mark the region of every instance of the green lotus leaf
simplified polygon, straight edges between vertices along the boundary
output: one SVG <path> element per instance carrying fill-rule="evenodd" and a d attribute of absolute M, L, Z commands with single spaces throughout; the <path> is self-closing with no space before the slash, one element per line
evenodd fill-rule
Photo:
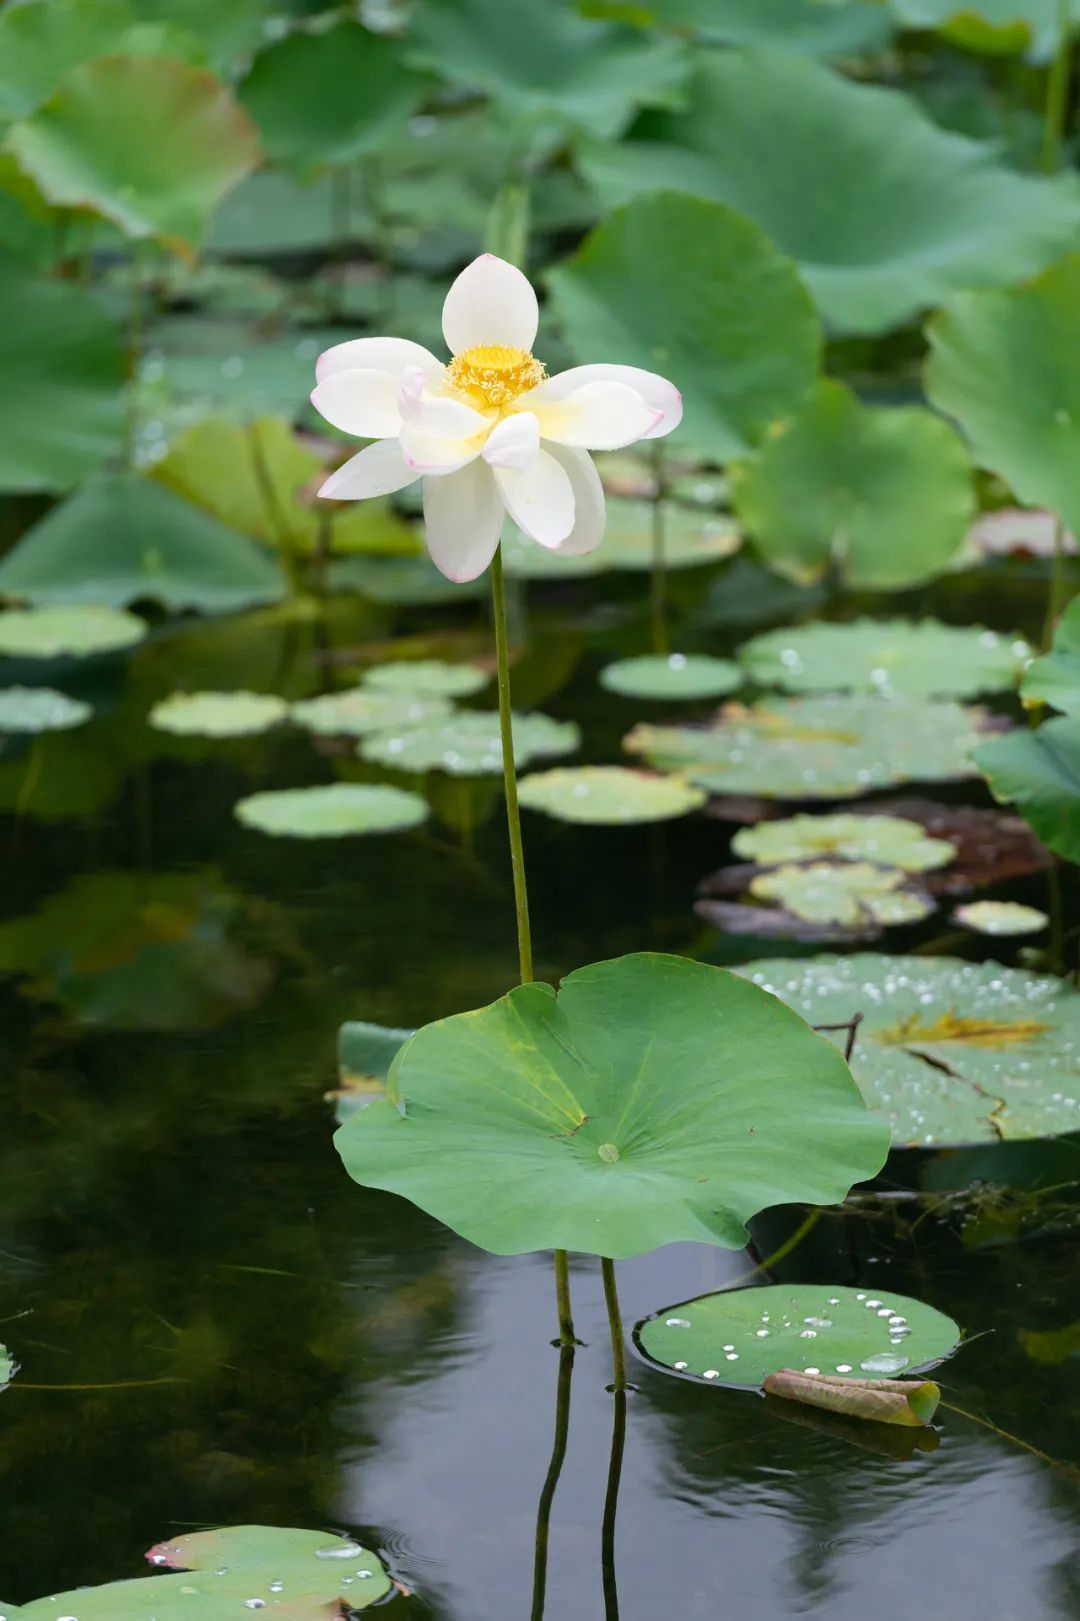
<path fill-rule="evenodd" d="M 16 686 L 0 689 L 0 733 L 34 733 L 57 730 L 65 730 L 82 725 L 92 716 L 91 706 L 51 688 L 38 687 L 32 688 Z"/>
<path fill-rule="evenodd" d="M 348 1021 L 340 1027 L 338 1041 L 338 1059 L 340 1075 L 351 1084 L 370 1081 L 385 1082 L 392 1062 L 399 1050 L 414 1032 L 407 1029 L 388 1027 L 364 1021 Z"/>
<path fill-rule="evenodd" d="M 239 98 L 257 124 L 270 160 L 304 173 L 326 166 L 346 165 L 378 148 L 402 128 L 429 88 L 426 79 L 404 65 L 397 41 L 376 34 L 346 16 L 319 32 L 294 31 L 269 46 L 256 57 L 238 90 Z"/>
<path fill-rule="evenodd" d="M 737 1248 L 745 1241 L 745 1223 L 759 1208 L 792 1201 L 830 1204 L 881 1165 L 888 1135 L 865 1112 L 839 1055 L 796 1020 L 726 971 L 681 958 L 643 953 L 593 965 L 566 976 L 558 994 L 547 984 L 520 985 L 489 1007 L 426 1025 L 405 1044 L 390 1070 L 387 1100 L 374 1102 L 340 1129 L 334 1141 L 353 1180 L 402 1194 L 472 1242 L 501 1255 L 556 1247 L 621 1258 L 689 1238 Z"/>
<path fill-rule="evenodd" d="M 1024 503 L 1050 508 L 1069 529 L 1080 533 L 1080 370 L 1073 361 L 1080 348 L 1080 253 L 1073 253 L 1021 287 L 954 297 L 927 325 L 931 351 L 926 380 L 929 397 L 939 409 L 958 420 L 971 443 L 976 462 L 1004 478 Z"/>
<path fill-rule="evenodd" d="M 600 683 L 607 689 L 626 697 L 663 699 L 668 701 L 701 699 L 729 694 L 743 684 L 744 678 L 739 666 L 729 660 L 703 655 L 652 655 L 622 659 L 605 667 L 600 674 Z"/>
<path fill-rule="evenodd" d="M 550 4 L 548 0 L 517 0 L 511 9 L 500 0 L 428 0 L 415 14 L 409 37 L 411 58 L 461 87 L 488 92 L 519 123 L 579 127 L 605 139 L 617 136 L 640 107 L 673 102 L 689 65 L 682 43 L 647 39 L 627 27 L 583 19 L 573 8 Z"/>
<path fill-rule="evenodd" d="M 861 1013 L 851 1060 L 851 1070 L 870 1108 L 889 1118 L 895 1146 L 947 1146 L 1053 1136 L 1078 1129 L 1080 1117 L 1080 994 L 1068 981 L 1014 969 L 944 957 L 902 957 L 868 953 L 841 957 L 821 956 L 799 963 L 786 959 L 755 961 L 738 970 L 817 1025 L 846 1023 Z M 849 1032 L 840 1029 L 830 1037 L 843 1047 Z"/>
<path fill-rule="evenodd" d="M 131 647 L 147 635 L 147 623 L 134 614 L 113 606 L 85 603 L 68 606 L 47 606 L 8 609 L 0 614 L 0 654 L 37 659 L 54 659 L 61 656 L 101 654 Z"/>
<path fill-rule="evenodd" d="M 1057 623 L 1050 652 L 1032 662 L 1026 669 L 1021 688 L 1022 695 L 1026 703 L 1040 702 L 1048 704 L 1070 716 L 1080 716 L 1080 598 L 1076 598 Z"/>
<path fill-rule="evenodd" d="M 148 715 L 149 724 L 156 729 L 180 736 L 197 736 L 224 738 L 258 735 L 269 730 L 289 714 L 289 706 L 282 698 L 271 694 L 236 691 L 232 692 L 176 692 L 153 706 Z"/>
<path fill-rule="evenodd" d="M 31 528 L 0 563 L 0 593 L 42 604 L 125 603 L 151 599 L 174 611 L 193 608 L 211 611 L 226 611 L 279 600 L 286 588 L 280 567 L 245 538 L 152 482 L 132 474 L 112 474 L 93 477 L 74 495 Z M 94 546 L 87 548 L 87 535 L 94 535 Z"/>
<path fill-rule="evenodd" d="M 650 22 L 681 30 L 691 30 L 701 39 L 726 45 L 755 46 L 821 57 L 854 55 L 886 44 L 892 31 L 891 18 L 879 0 L 784 0 L 650 0 L 645 10 Z M 622 0 L 614 0 L 613 12 Z"/>
<path fill-rule="evenodd" d="M 502 543 L 506 573 L 521 578 L 572 578 L 612 571 L 648 572 L 653 566 L 653 507 L 651 502 L 609 495 L 607 499 L 607 523 L 604 539 L 595 551 L 582 555 L 567 555 L 540 547 L 509 524 Z M 727 558 L 739 548 L 742 539 L 732 520 L 724 515 L 668 503 L 664 518 L 664 557 L 666 569 L 675 570 L 711 563 Z"/>
<path fill-rule="evenodd" d="M 212 213 L 227 191 L 255 166 L 259 155 L 255 127 L 227 88 L 211 74 L 166 56 L 112 56 L 84 62 L 72 70 L 40 109 L 12 127 L 8 139 L 18 161 L 53 205 L 90 209 L 133 238 L 156 238 L 181 255 L 194 256 Z"/>
<path fill-rule="evenodd" d="M 739 649 L 739 660 L 756 682 L 798 692 L 839 690 L 898 691 L 920 696 L 968 697 L 1015 687 L 1033 649 L 1019 635 L 1005 635 L 976 626 L 949 626 L 933 620 L 919 621 L 864 619 L 842 624 L 820 623 L 766 632 Z"/>
<path fill-rule="evenodd" d="M 212 416 L 216 425 L 206 439 L 195 438 L 186 449 L 193 465 L 187 470 L 191 479 L 198 476 L 198 464 L 205 460 L 211 484 L 207 500 L 219 501 L 234 487 L 243 490 L 248 478 L 240 467 L 233 487 L 227 477 L 230 454 L 250 464 L 253 446 L 223 437 L 220 419 L 245 426 L 260 418 L 307 416 L 312 427 L 320 421 L 307 403 L 315 363 L 320 352 L 340 339 L 340 330 L 308 327 L 295 329 L 240 319 L 226 321 L 207 316 L 179 315 L 159 320 L 140 368 L 137 389 L 139 412 L 147 424 L 139 440 L 140 456 L 152 466 L 172 437 Z M 272 484 L 301 463 L 300 449 L 293 443 L 285 470 L 270 469 Z M 303 457 L 312 474 L 325 475 L 324 461 L 308 446 Z M 283 442 L 289 434 L 286 425 L 270 431 Z M 281 451 L 271 440 L 261 447 L 279 455 Z M 158 432 L 152 435 L 149 428 L 158 421 Z M 181 464 L 177 477 L 182 479 L 186 470 Z"/>
<path fill-rule="evenodd" d="M 357 591 L 374 602 L 400 606 L 458 604 L 489 595 L 490 587 L 486 579 L 459 584 L 446 579 L 425 552 L 414 556 L 368 557 L 357 555 L 331 562 L 327 574 L 329 586 L 337 592 Z M 543 550 L 530 542 L 532 551 Z"/>
<path fill-rule="evenodd" d="M 257 1526 L 241 1526 L 190 1534 L 154 1546 L 146 1557 L 158 1569 L 178 1572 L 106 1584 L 37 1600 L 12 1612 L 18 1621 L 57 1621 L 61 1613 L 81 1621 L 145 1621 L 151 1613 L 156 1621 L 239 1621 L 254 1609 L 279 1610 L 292 1621 L 328 1621 L 332 1614 L 364 1609 L 387 1594 L 392 1586 L 377 1556 L 356 1542 L 314 1531 Z"/>
<path fill-rule="evenodd" d="M 0 489 L 11 491 L 56 491 L 69 489 L 120 449 L 123 429 L 122 362 L 118 333 L 90 292 L 84 287 L 34 276 L 12 264 L 0 262 L 0 301 L 5 313 L 4 387 L 0 409 Z"/>
<path fill-rule="evenodd" d="M 624 747 L 660 770 L 678 772 L 715 794 L 756 794 L 767 798 L 818 799 L 854 796 L 904 781 L 947 781 L 975 774 L 967 757 L 988 721 L 984 711 L 949 702 L 934 703 L 896 695 L 889 697 L 830 695 L 805 698 L 780 698 L 748 707 L 732 703 L 723 707 L 709 726 L 662 726 L 642 722 L 624 740 Z"/>
<path fill-rule="evenodd" d="M 182 29 L 199 40 L 212 66 L 221 71 L 228 69 L 238 58 L 244 57 L 256 50 L 263 36 L 266 23 L 266 0 L 230 0 L 226 6 L 219 0 L 130 0 L 139 18 L 147 22 L 165 23 Z"/>
<path fill-rule="evenodd" d="M 913 100 L 896 90 L 855 83 L 812 61 L 786 54 L 728 51 L 701 65 L 690 84 L 683 109 L 641 118 L 630 141 L 587 148 L 581 159 L 587 177 L 608 205 L 618 206 L 647 192 L 675 189 L 722 202 L 753 220 L 800 268 L 823 314 L 836 329 L 872 333 L 895 326 L 959 288 L 1003 285 L 1034 273 L 1072 245 L 1080 218 L 1080 188 L 1073 176 L 1045 180 L 1016 174 L 1000 164 L 997 145 L 947 133 L 935 126 Z"/>
<path fill-rule="evenodd" d="M 396 727 L 409 728 L 431 722 L 438 723 L 451 714 L 451 704 L 444 698 L 408 691 L 380 690 L 364 684 L 336 693 L 325 695 L 293 704 L 290 714 L 294 722 L 317 735 L 362 737 Z"/>
<path fill-rule="evenodd" d="M 812 304 L 793 264 L 778 251 L 755 224 L 720 203 L 684 195 L 668 194 L 640 198 L 608 215 L 575 253 L 547 277 L 555 312 L 572 350 L 584 362 L 601 353 L 609 360 L 639 366 L 672 377 L 684 396 L 687 428 L 696 444 L 720 462 L 748 451 L 775 418 L 797 409 L 814 384 L 820 362 L 821 332 Z"/>
<path fill-rule="evenodd" d="M 817 923 L 834 923 L 857 928 L 869 919 L 873 923 L 886 924 L 918 921 L 934 912 L 934 902 L 927 897 L 903 888 L 907 875 L 899 869 L 889 869 L 862 862 L 815 862 L 807 864 L 785 864 L 753 878 L 749 890 L 755 898 L 776 901 L 795 917 Z"/>
<path fill-rule="evenodd" d="M 489 683 L 491 677 L 489 672 L 471 664 L 449 662 L 437 659 L 399 660 L 370 667 L 364 675 L 364 686 L 383 692 L 406 693 L 452 699 L 474 695 Z"/>
<path fill-rule="evenodd" d="M 835 569 L 852 587 L 894 589 L 931 579 L 949 569 L 963 548 L 976 510 L 971 467 L 964 445 L 949 425 L 920 406 L 888 408 L 864 406 L 844 385 L 826 379 L 797 414 L 776 425 L 756 457 L 730 469 L 737 518 L 766 563 L 791 580 L 808 585 Z"/>
<path fill-rule="evenodd" d="M 979 933 L 994 936 L 1008 936 L 1032 934 L 1043 930 L 1050 923 L 1047 915 L 1039 909 L 1016 902 L 986 900 L 968 903 L 956 908 L 952 915 L 956 922 Z"/>
<path fill-rule="evenodd" d="M 518 786 L 520 804 L 566 822 L 594 825 L 626 825 L 672 819 L 703 807 L 706 797 L 703 791 L 676 777 L 658 775 L 617 766 L 585 766 L 573 768 L 557 768 L 525 777 Z"/>
<path fill-rule="evenodd" d="M 359 755 L 370 762 L 409 772 L 443 771 L 452 776 L 493 775 L 502 772 L 501 738 L 498 712 L 469 710 L 414 723 L 396 725 L 393 730 L 380 731 L 360 742 Z M 536 712 L 513 715 L 514 760 L 519 769 L 539 758 L 555 757 L 574 751 L 580 746 L 581 734 L 575 723 L 558 721 Z"/>
<path fill-rule="evenodd" d="M 240 800 L 233 809 L 238 819 L 246 826 L 269 835 L 305 838 L 327 838 L 389 832 L 412 828 L 427 819 L 428 805 L 420 795 L 391 786 L 341 783 L 296 789 L 260 792 Z"/>
<path fill-rule="evenodd" d="M 1000 803 L 1013 803 L 1045 845 L 1071 861 L 1080 861 L 1080 719 L 1061 716 L 1046 722 L 1036 730 L 1022 728 L 985 742 L 973 754 L 974 761 L 987 780 L 995 799 Z"/>
<path fill-rule="evenodd" d="M 898 21 L 906 28 L 943 30 L 969 48 L 998 52 L 1025 52 L 1044 60 L 1056 49 L 1059 40 L 1063 7 L 1062 0 L 888 0 Z M 1075 0 L 1064 0 L 1066 15 L 1074 21 L 1080 20 L 1080 9 Z"/>
<path fill-rule="evenodd" d="M 852 862 L 871 862 L 914 873 L 939 868 L 951 862 L 957 847 L 946 839 L 928 836 L 921 824 L 898 816 L 842 814 L 830 815 L 808 815 L 763 822 L 755 827 L 742 829 L 733 837 L 732 851 L 740 857 L 767 866 L 828 856 Z"/>
<path fill-rule="evenodd" d="M 889 1291 L 857 1290 L 848 1286 L 795 1283 L 720 1291 L 670 1306 L 636 1326 L 635 1341 L 649 1358 L 685 1376 L 740 1388 L 760 1388 L 765 1377 L 783 1370 L 886 1380 L 928 1370 L 958 1350 L 962 1332 L 954 1321 L 921 1301 Z"/>

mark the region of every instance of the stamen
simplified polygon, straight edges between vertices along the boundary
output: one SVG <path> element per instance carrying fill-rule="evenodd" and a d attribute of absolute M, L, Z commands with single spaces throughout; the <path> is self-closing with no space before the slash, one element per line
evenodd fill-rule
<path fill-rule="evenodd" d="M 543 381 L 546 375 L 545 367 L 528 352 L 502 345 L 481 345 L 466 350 L 454 357 L 446 371 L 451 390 L 468 398 L 470 403 L 491 407 L 500 407 L 508 404 Z"/>

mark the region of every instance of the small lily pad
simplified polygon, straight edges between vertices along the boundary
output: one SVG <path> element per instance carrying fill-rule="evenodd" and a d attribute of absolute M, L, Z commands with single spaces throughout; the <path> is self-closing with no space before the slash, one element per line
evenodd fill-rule
<path fill-rule="evenodd" d="M 0 654 L 46 659 L 72 655 L 81 656 L 115 651 L 132 646 L 143 639 L 147 632 L 146 623 L 137 616 L 119 608 L 101 605 L 78 604 L 64 607 L 14 608 L 0 614 Z"/>
<path fill-rule="evenodd" d="M 987 962 L 867 953 L 841 957 L 821 956 L 799 963 L 783 959 L 754 961 L 739 970 L 816 1025 L 843 1024 L 862 1014 L 851 1057 L 851 1070 L 869 1105 L 889 1118 L 895 1146 L 956 1146 L 1058 1135 L 1080 1129 L 1080 993 L 1067 981 Z M 842 1029 L 829 1038 L 843 1045 L 848 1033 Z"/>
<path fill-rule="evenodd" d="M 445 716 L 397 726 L 366 738 L 359 746 L 360 757 L 370 762 L 416 773 L 438 770 L 461 776 L 497 774 L 502 771 L 501 737 L 498 712 L 462 711 Z M 556 757 L 573 751 L 580 746 L 580 731 L 573 722 L 560 722 L 538 712 L 513 716 L 514 757 L 519 769 L 537 758 Z"/>
<path fill-rule="evenodd" d="M 603 825 L 634 824 L 672 819 L 703 807 L 706 797 L 703 791 L 675 776 L 663 776 L 616 766 L 586 766 L 571 768 L 557 768 L 525 777 L 518 786 L 520 804 L 566 822 Z"/>
<path fill-rule="evenodd" d="M 304 838 L 326 838 L 389 832 L 415 827 L 426 819 L 429 810 L 425 799 L 414 793 L 391 786 L 340 783 L 295 789 L 260 792 L 239 801 L 234 808 L 236 816 L 245 826 L 270 835 Z"/>
<path fill-rule="evenodd" d="M 947 864 L 954 856 L 956 847 L 945 839 L 930 837 L 919 823 L 890 815 L 841 815 L 805 815 L 762 823 L 739 831 L 732 841 L 732 851 L 740 857 L 765 866 L 829 856 L 852 862 L 865 861 L 915 872 L 938 868 Z"/>
<path fill-rule="evenodd" d="M 17 1365 L 5 1346 L 0 1343 L 0 1390 L 4 1390 L 14 1377 L 17 1370 Z"/>
<path fill-rule="evenodd" d="M 445 699 L 423 696 L 411 691 L 381 691 L 365 684 L 341 692 L 295 703 L 289 711 L 294 722 L 317 735 L 360 737 L 394 727 L 411 727 L 433 721 L 451 714 L 451 705 Z"/>
<path fill-rule="evenodd" d="M 1050 923 L 1047 915 L 1039 909 L 1015 902 L 985 900 L 966 904 L 956 908 L 953 914 L 954 921 L 976 932 L 993 936 L 1027 935 L 1043 930 Z"/>
<path fill-rule="evenodd" d="M 760 1388 L 766 1377 L 784 1370 L 885 1380 L 935 1366 L 958 1350 L 962 1332 L 950 1318 L 918 1300 L 886 1290 L 876 1291 L 837 1285 L 797 1283 L 728 1290 L 699 1297 L 667 1308 L 637 1325 L 636 1341 L 650 1359 L 687 1377 L 740 1388 Z"/>
<path fill-rule="evenodd" d="M 490 680 L 490 673 L 468 663 L 453 663 L 436 659 L 399 660 L 371 667 L 365 674 L 364 685 L 382 691 L 451 699 L 470 696 L 480 691 Z"/>
<path fill-rule="evenodd" d="M 57 730 L 65 730 L 84 724 L 91 716 L 92 710 L 89 705 L 51 688 L 30 688 L 17 686 L 0 690 L 0 733 L 34 733 Z"/>
<path fill-rule="evenodd" d="M 848 624 L 816 623 L 808 626 L 769 631 L 748 642 L 738 655 L 750 676 L 763 685 L 777 686 L 793 692 L 836 691 L 897 691 L 922 697 L 939 696 L 966 697 L 1015 687 L 1034 650 L 1018 635 L 1005 635 L 976 626 L 957 627 L 930 620 L 920 621 L 862 619 Z"/>
<path fill-rule="evenodd" d="M 157 729 L 174 734 L 226 738 L 257 735 L 270 729 L 286 717 L 289 707 L 285 701 L 276 695 L 238 691 L 218 692 L 175 693 L 155 705 L 149 712 L 149 724 Z"/>
<path fill-rule="evenodd" d="M 920 921 L 934 911 L 934 904 L 928 897 L 903 887 L 907 875 L 900 870 L 881 867 L 862 862 L 815 862 L 807 864 L 782 865 L 751 880 L 750 893 L 757 898 L 778 902 L 797 918 L 816 923 L 834 923 L 857 928 L 866 916 L 879 925 Z"/>
<path fill-rule="evenodd" d="M 854 796 L 906 780 L 950 780 L 975 774 L 968 757 L 989 720 L 984 711 L 946 702 L 934 703 L 916 698 L 831 695 L 806 698 L 779 698 L 750 707 L 727 704 L 707 727 L 639 725 L 624 739 L 624 747 L 660 770 L 676 771 L 716 794 L 754 794 L 769 798 L 812 799 Z"/>
<path fill-rule="evenodd" d="M 743 682 L 743 673 L 733 661 L 708 656 L 676 654 L 654 655 L 622 659 L 605 667 L 600 674 L 600 682 L 606 689 L 628 697 L 673 700 L 689 700 L 723 696 L 737 689 Z"/>

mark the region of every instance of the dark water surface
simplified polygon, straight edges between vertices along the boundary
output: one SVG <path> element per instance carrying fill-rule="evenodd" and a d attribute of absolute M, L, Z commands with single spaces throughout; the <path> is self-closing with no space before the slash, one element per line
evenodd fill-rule
<path fill-rule="evenodd" d="M 531 1615 L 536 1506 L 552 1445 L 558 1360 L 547 1258 L 495 1259 L 457 1239 L 402 1201 L 351 1185 L 330 1143 L 336 1026 L 348 1016 L 409 1025 L 491 1000 L 512 982 L 517 961 L 499 806 L 469 845 L 435 821 L 415 835 L 308 845 L 259 837 L 231 820 L 231 803 L 252 788 L 329 780 L 335 767 L 300 736 L 205 747 L 151 738 L 138 717 L 174 681 L 310 692 L 327 677 L 318 653 L 388 633 L 393 619 L 357 613 L 325 631 L 207 627 L 153 641 L 128 662 L 49 679 L 96 702 L 101 716 L 84 734 L 48 738 L 32 762 L 0 760 L 6 919 L 23 919 L 54 898 L 43 924 L 0 933 L 0 997 L 5 1059 L 0 1147 L 0 1332 L 23 1366 L 0 1405 L 0 1594 L 17 1603 L 62 1588 L 141 1574 L 143 1551 L 160 1538 L 201 1525 L 259 1522 L 349 1531 L 379 1549 L 413 1596 L 392 1601 L 398 1614 L 452 1621 L 511 1621 Z M 1070 1328 L 1079 1317 L 1073 1237 L 1064 1221 L 1018 1243 L 963 1243 L 960 1226 L 886 1203 L 871 1213 L 827 1217 L 775 1275 L 912 1292 L 953 1315 L 976 1340 L 940 1372 L 947 1409 L 938 1450 L 897 1458 L 773 1412 L 755 1396 L 693 1386 L 635 1361 L 615 1547 L 622 1621 L 866 1621 L 1074 1621 L 1080 1614 L 1080 1328 L 1054 1342 L 1024 1338 Z M 552 978 L 583 962 L 642 947 L 719 953 L 690 911 L 695 881 L 725 859 L 728 829 L 700 818 L 654 830 L 574 830 L 531 816 L 526 823 L 539 973 Z M 572 1268 L 580 1348 L 573 1373 L 568 1455 L 552 1517 L 546 1616 L 552 1621 L 601 1619 L 601 1525 L 612 1425 L 609 1348 L 597 1265 L 581 1259 Z M 596 607 L 554 599 L 522 678 L 548 711 L 585 720 L 585 759 L 611 759 L 636 707 L 595 694 L 596 665 L 623 645 Z M 618 1267 L 626 1321 L 744 1274 L 747 1256 L 679 1245 Z M 564 689 L 590 613 L 601 634 Z M 802 1216 L 763 1224 L 764 1250 Z M 990 616 L 1008 630 L 1016 603 Z"/>

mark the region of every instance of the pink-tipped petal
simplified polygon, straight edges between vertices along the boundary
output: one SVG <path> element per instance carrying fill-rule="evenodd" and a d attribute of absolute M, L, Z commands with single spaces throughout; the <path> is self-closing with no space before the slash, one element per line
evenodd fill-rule
<path fill-rule="evenodd" d="M 582 555 L 595 549 L 603 539 L 606 525 L 606 509 L 604 489 L 599 475 L 590 455 L 584 450 L 552 444 L 548 448 L 550 454 L 562 467 L 569 478 L 574 498 L 574 525 L 568 536 L 557 548 L 561 555 Z"/>
<path fill-rule="evenodd" d="M 557 550 L 573 530 L 575 513 L 573 489 L 567 471 L 553 455 L 541 449 L 530 466 L 524 469 L 496 468 L 494 475 L 508 511 L 523 533 L 547 548 Z"/>
<path fill-rule="evenodd" d="M 319 382 L 310 397 L 313 405 L 324 419 L 343 432 L 362 438 L 383 438 L 397 435 L 402 425 L 398 404 L 398 379 L 386 371 L 351 369 L 333 372 Z"/>
<path fill-rule="evenodd" d="M 443 335 L 451 353 L 456 354 L 479 345 L 503 345 L 528 352 L 532 349 L 538 327 L 539 313 L 536 293 L 525 275 L 513 265 L 491 254 L 483 254 L 460 273 L 447 292 L 442 314 Z"/>
<path fill-rule="evenodd" d="M 646 402 L 640 393 L 621 382 L 595 381 L 584 385 L 562 399 L 534 404 L 542 439 L 584 449 L 611 450 L 632 444 L 648 436 L 657 424 L 660 414 Z"/>
<path fill-rule="evenodd" d="M 369 337 L 350 340 L 331 347 L 320 355 L 316 363 L 316 375 L 319 382 L 336 371 L 358 369 L 385 371 L 399 377 L 407 366 L 417 367 L 433 379 L 438 377 L 444 369 L 442 363 L 423 346 L 405 339 L 390 337 Z"/>
<path fill-rule="evenodd" d="M 644 438 L 662 437 L 678 426 L 683 414 L 682 398 L 677 388 L 664 377 L 640 368 L 606 363 L 596 363 L 569 369 L 546 380 L 521 400 L 529 409 L 564 400 L 583 387 L 600 382 L 621 384 L 635 391 L 651 410 L 659 414 Z"/>
<path fill-rule="evenodd" d="M 433 560 L 443 574 L 457 583 L 476 579 L 490 563 L 500 539 L 504 515 L 503 503 L 491 472 L 482 460 L 476 460 L 447 477 L 424 479 L 423 498 L 427 545 Z"/>
<path fill-rule="evenodd" d="M 387 438 L 366 447 L 348 460 L 324 482 L 318 493 L 320 497 L 342 500 L 361 499 L 389 495 L 415 481 L 418 475 L 405 461 L 397 438 Z"/>
<path fill-rule="evenodd" d="M 482 454 L 490 466 L 507 469 L 523 469 L 529 466 L 539 453 L 540 427 L 536 417 L 530 412 L 516 412 L 502 419 L 488 435 Z"/>

